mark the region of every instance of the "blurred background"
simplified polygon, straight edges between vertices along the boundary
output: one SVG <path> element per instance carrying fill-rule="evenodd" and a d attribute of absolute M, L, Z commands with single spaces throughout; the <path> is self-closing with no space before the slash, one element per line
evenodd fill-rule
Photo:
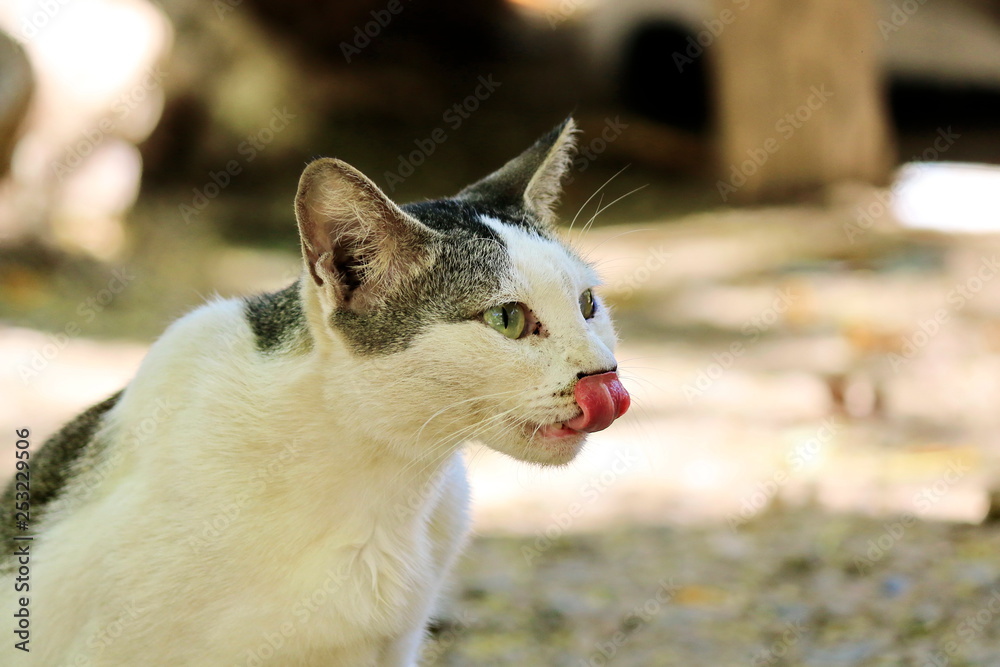
<path fill-rule="evenodd" d="M 635 408 L 564 470 L 538 470 L 473 446 L 469 453 L 477 532 L 423 660 L 427 665 L 1000 665 L 1000 433 L 1000 50 L 1000 3 L 989 0 L 427 0 L 213 0 L 4 0 L 0 10 L 0 423 L 5 434 L 28 426 L 37 446 L 68 417 L 122 387 L 164 326 L 213 295 L 238 295 L 285 286 L 299 273 L 298 246 L 291 204 L 300 171 L 313 156 L 337 156 L 359 167 L 398 202 L 447 196 L 498 167 L 572 112 L 583 130 L 561 209 L 569 240 L 600 267 L 621 333 L 620 364 Z M 2 455 L 0 470 L 11 473 L 15 457 Z"/>

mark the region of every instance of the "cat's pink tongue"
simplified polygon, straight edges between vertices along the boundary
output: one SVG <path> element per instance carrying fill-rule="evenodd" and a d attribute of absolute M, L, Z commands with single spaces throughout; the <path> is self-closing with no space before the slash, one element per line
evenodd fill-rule
<path fill-rule="evenodd" d="M 630 397 L 614 371 L 582 377 L 577 383 L 574 392 L 575 399 L 583 414 L 565 423 L 566 427 L 577 431 L 594 432 L 606 429 L 616 419 L 624 415 L 630 405 Z"/>

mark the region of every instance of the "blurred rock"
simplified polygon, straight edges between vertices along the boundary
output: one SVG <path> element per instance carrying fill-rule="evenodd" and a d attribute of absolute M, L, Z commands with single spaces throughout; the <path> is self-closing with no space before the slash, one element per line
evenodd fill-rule
<path fill-rule="evenodd" d="M 0 30 L 0 180 L 9 172 L 14 148 L 20 136 L 21 127 L 26 115 L 34 86 L 34 81 L 29 62 L 23 48 L 6 33 Z"/>

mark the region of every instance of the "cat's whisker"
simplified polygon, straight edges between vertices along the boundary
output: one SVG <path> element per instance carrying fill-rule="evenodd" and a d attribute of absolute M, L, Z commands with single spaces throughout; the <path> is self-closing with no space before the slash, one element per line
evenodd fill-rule
<path fill-rule="evenodd" d="M 672 358 L 668 355 L 657 354 L 659 355 L 648 355 L 636 356 L 625 358 L 619 359 L 619 364 L 625 364 L 629 363 L 634 360 L 654 359 L 659 360 L 669 360 Z"/>
<path fill-rule="evenodd" d="M 584 226 L 579 230 L 578 237 L 582 239 L 586 232 L 587 231 L 588 223 L 592 222 L 596 217 L 603 210 L 602 208 L 604 196 L 603 192 L 597 202 L 595 212 Z"/>
<path fill-rule="evenodd" d="M 635 233 L 644 232 L 650 232 L 654 230 L 651 228 L 636 228 L 624 231 L 604 239 L 591 248 L 589 252 L 592 252 L 598 249 L 604 244 L 610 241 L 616 240 L 624 236 Z"/>
<path fill-rule="evenodd" d="M 469 458 L 465 461 L 467 469 L 471 471 L 476 461 L 485 455 L 488 448 L 485 446 L 481 446 L 475 450 Z"/>
<path fill-rule="evenodd" d="M 663 374 L 667 375 L 671 377 L 676 377 L 676 373 L 666 369 L 647 366 L 630 366 L 627 368 L 621 370 L 624 377 L 626 373 L 628 377 L 634 377 L 640 375 L 635 371 L 646 371 Z"/>
<path fill-rule="evenodd" d="M 522 403 L 502 412 L 484 419 L 471 427 L 477 430 L 494 425 L 493 423 L 507 418 L 513 412 L 519 411 L 524 412 L 526 411 L 525 405 Z M 536 430 L 545 424 L 538 420 L 533 418 L 529 415 L 517 417 L 512 420 L 511 427 L 516 429 L 520 428 L 529 423 L 535 423 Z"/>
<path fill-rule="evenodd" d="M 674 377 L 671 373 L 662 369 L 638 367 L 623 369 L 619 372 L 620 377 L 631 380 L 640 380 L 649 382 L 653 382 L 651 379 L 639 373 L 634 372 L 635 369 L 640 369 L 650 371 L 660 371 Z"/>
<path fill-rule="evenodd" d="M 677 375 L 676 371 L 653 366 L 644 366 L 634 365 L 627 363 L 619 362 L 619 373 L 622 377 L 633 378 L 643 377 L 638 371 L 650 372 L 668 376 L 675 379 Z"/>
<path fill-rule="evenodd" d="M 467 434 L 471 434 L 494 421 L 502 419 L 519 408 L 519 406 L 515 406 L 501 413 L 485 418 L 467 426 L 433 443 L 429 448 L 433 453 L 431 460 L 416 458 L 401 469 L 390 481 L 389 487 L 420 462 L 425 464 L 417 473 L 418 477 L 427 469 L 434 466 L 443 458 L 452 454 L 454 446 L 460 444 Z M 517 390 L 498 392 L 498 394 L 506 394 L 513 393 Z M 439 447 L 443 443 L 449 443 L 449 446 Z M 485 397 L 475 397 L 471 400 L 477 400 Z"/>
<path fill-rule="evenodd" d="M 646 376 L 633 372 L 633 368 L 644 368 L 642 367 L 631 367 L 624 369 L 620 369 L 619 375 L 624 380 L 648 383 L 651 386 L 659 391 L 667 391 L 652 379 Z M 653 368 L 646 368 L 643 370 L 654 371 L 658 371 L 668 375 L 671 380 L 676 380 L 676 376 L 665 370 Z"/>
<path fill-rule="evenodd" d="M 482 401 L 493 398 L 497 398 L 512 394 L 523 394 L 525 390 L 519 389 L 509 390 L 462 399 L 440 409 L 425 421 L 414 437 L 414 442 L 418 441 L 424 430 L 431 422 L 446 412 L 469 402 Z M 500 414 L 486 419 L 493 419 L 508 414 L 514 410 L 523 410 L 527 412 L 534 412 L 532 403 L 543 402 L 548 403 L 548 398 L 553 388 L 538 387 L 534 392 L 527 395 L 514 407 Z M 482 426 L 483 422 L 472 425 L 475 429 Z M 458 415 L 452 421 L 460 419 L 462 415 Z"/>
<path fill-rule="evenodd" d="M 633 382 L 646 385 L 648 389 L 650 389 L 660 393 L 668 393 L 666 389 L 649 379 L 641 376 L 630 376 L 622 375 L 622 379 L 628 382 Z"/>
<path fill-rule="evenodd" d="M 414 437 L 414 441 L 418 441 L 422 435 L 424 430 L 432 421 L 443 413 L 470 402 L 480 401 L 484 401 L 491 398 L 496 398 L 514 393 L 518 393 L 520 389 L 514 389 L 505 391 L 482 395 L 464 399 L 455 402 L 439 410 L 429 417 L 418 430 Z"/>
<path fill-rule="evenodd" d="M 405 474 L 412 472 L 412 476 L 419 479 L 426 471 L 435 467 L 443 461 L 453 455 L 456 447 L 469 439 L 459 436 L 447 439 L 451 445 L 444 447 L 438 447 L 447 440 L 441 439 L 433 445 L 433 454 L 430 459 L 415 459 L 408 464 L 403 468 L 386 484 L 387 488 L 394 488 L 396 482 L 402 478 Z M 479 423 L 462 430 L 470 432 L 479 426 Z M 419 463 L 423 464 L 418 470 L 412 470 Z"/>
<path fill-rule="evenodd" d="M 613 267 L 622 266 L 629 268 L 635 265 L 638 261 L 638 257 L 629 257 L 619 256 L 617 257 L 608 257 L 598 260 L 589 262 L 591 266 L 598 269 L 602 269 L 608 267 Z"/>
<path fill-rule="evenodd" d="M 580 233 L 581 236 L 587 232 L 596 220 L 599 215 L 616 203 L 627 197 L 648 187 L 648 184 L 644 184 L 620 196 L 602 207 L 599 206 L 598 210 L 594 214 L 584 226 Z"/>
<path fill-rule="evenodd" d="M 588 198 L 580 208 L 574 217 L 567 231 L 567 236 L 571 235 L 574 226 L 580 214 L 593 199 L 596 196 L 609 184 L 629 167 L 631 165 L 626 165 L 621 169 L 609 178 L 598 188 Z"/>

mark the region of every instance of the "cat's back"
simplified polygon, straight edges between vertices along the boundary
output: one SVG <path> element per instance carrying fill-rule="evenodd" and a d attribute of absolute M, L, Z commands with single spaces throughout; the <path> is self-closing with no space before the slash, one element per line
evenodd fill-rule
<path fill-rule="evenodd" d="M 24 532 L 34 526 L 53 500 L 63 491 L 74 471 L 84 457 L 96 455 L 94 437 L 105 421 L 105 416 L 118 402 L 122 392 L 121 391 L 90 407 L 65 424 L 61 429 L 49 438 L 39 450 L 31 453 L 26 470 L 8 480 L 0 501 L 0 538 L 11 545 L 15 535 L 19 535 L 18 522 L 23 520 Z M 4 560 L 0 562 L 0 571 L 6 571 L 14 560 L 10 554 L 4 553 Z M 16 515 L 18 502 L 23 498 L 25 513 Z"/>
<path fill-rule="evenodd" d="M 4 488 L 0 510 L 0 538 L 10 540 L 18 531 L 14 515 L 16 499 L 20 491 L 28 494 L 30 511 L 28 525 L 34 530 L 56 500 L 89 478 L 90 487 L 99 481 L 94 474 L 108 448 L 116 446 L 116 435 L 124 429 L 151 430 L 150 420 L 165 421 L 169 413 L 175 412 L 183 396 L 200 385 L 212 384 L 212 366 L 218 367 L 220 361 L 232 362 L 234 354 L 248 359 L 252 357 L 256 342 L 253 325 L 247 311 L 246 300 L 218 300 L 205 304 L 178 320 L 154 343 L 130 385 L 79 413 L 48 438 L 41 447 L 29 454 L 28 473 L 9 479 Z M 11 563 L 8 555 L 0 564 L 0 571 Z"/>

